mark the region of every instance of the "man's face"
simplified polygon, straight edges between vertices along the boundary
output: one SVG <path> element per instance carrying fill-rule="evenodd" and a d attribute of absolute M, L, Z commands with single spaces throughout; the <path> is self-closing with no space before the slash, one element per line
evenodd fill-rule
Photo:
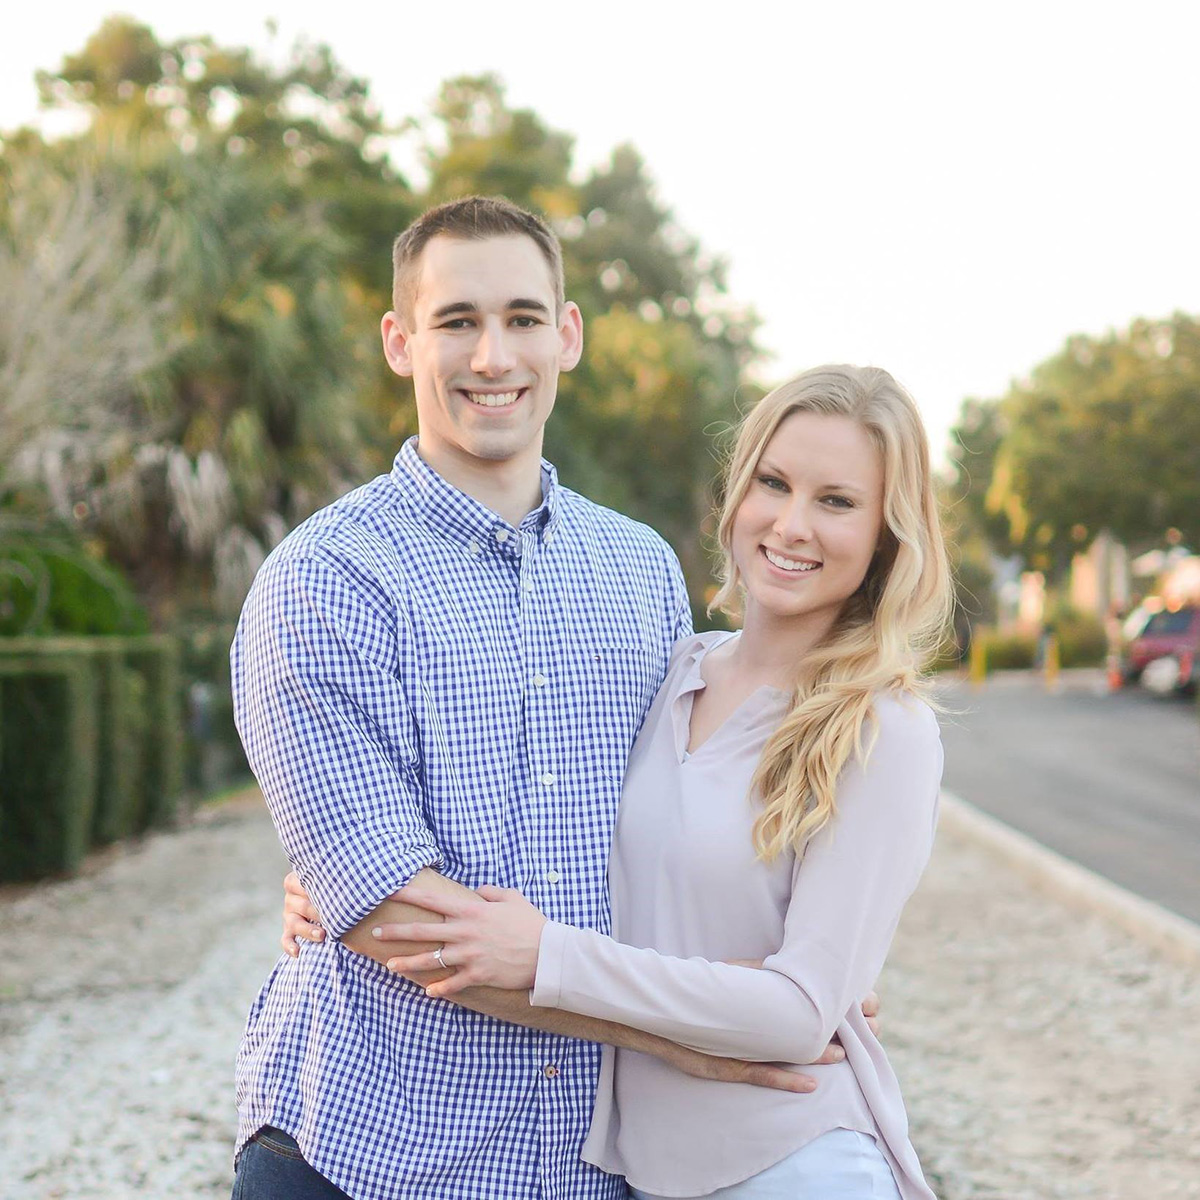
<path fill-rule="evenodd" d="M 540 459 L 543 427 L 555 403 L 558 373 L 577 364 L 583 347 L 579 308 L 567 302 L 556 315 L 556 296 L 550 268 L 535 242 L 521 234 L 477 240 L 463 240 L 442 236 L 431 239 L 421 254 L 411 315 L 386 314 L 382 324 L 385 353 L 394 372 L 414 379 L 421 457 L 444 474 L 456 466 L 477 470 L 490 464 L 522 464 Z"/>

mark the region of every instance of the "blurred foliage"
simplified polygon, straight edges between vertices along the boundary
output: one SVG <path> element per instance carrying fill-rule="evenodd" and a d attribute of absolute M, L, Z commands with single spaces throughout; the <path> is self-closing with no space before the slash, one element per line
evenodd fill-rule
<path fill-rule="evenodd" d="M 148 631 L 148 617 L 126 579 L 113 567 L 97 558 L 96 552 L 81 544 L 70 529 L 58 532 L 8 515 L 0 519 L 0 637 L 57 633 L 92 634 L 134 634 Z"/>
<path fill-rule="evenodd" d="M 1001 550 L 1019 552 L 1030 567 L 1060 578 L 1072 559 L 1105 528 L 1136 551 L 1173 539 L 1200 546 L 1200 320 L 1178 312 L 1168 320 L 1135 320 L 1128 329 L 1097 338 L 1078 335 L 995 402 L 967 401 L 955 431 L 956 493 L 980 530 Z"/>
<path fill-rule="evenodd" d="M 987 670 L 1030 669 L 1036 664 L 1038 651 L 1038 640 L 1033 634 L 1015 633 L 1002 633 L 991 630 L 979 630 L 976 635 L 983 645 Z"/>
<path fill-rule="evenodd" d="M 131 17 L 110 17 L 78 52 L 36 78 L 43 105 L 82 114 L 85 132 L 49 143 L 29 129 L 6 134 L 0 154 L 0 285 L 33 301 L 0 317 L 0 378 L 5 432 L 0 435 L 0 507 L 25 515 L 53 514 L 130 578 L 160 623 L 236 612 L 250 578 L 270 546 L 308 513 L 390 463 L 400 440 L 416 428 L 409 383 L 390 374 L 378 348 L 377 318 L 390 304 L 390 242 L 420 210 L 443 199 L 476 192 L 499 193 L 544 213 L 562 237 L 569 291 L 586 314 L 588 351 L 580 368 L 564 378 L 546 446 L 565 483 L 657 526 L 680 549 L 697 602 L 709 584 L 695 532 L 709 509 L 710 427 L 731 421 L 741 371 L 754 357 L 755 317 L 728 304 L 722 263 L 706 255 L 657 200 L 641 158 L 627 145 L 589 174 L 574 171 L 572 139 L 527 110 L 510 108 L 494 75 L 448 80 L 429 114 L 387 125 L 368 91 L 324 46 L 303 43 L 265 57 L 200 36 L 165 43 Z M 399 136 L 415 140 L 428 181 L 416 189 L 391 166 L 387 152 Z M 63 328 L 86 355 L 61 355 Z"/>
<path fill-rule="evenodd" d="M 1066 604 L 1059 604 L 1051 609 L 1046 622 L 1048 630 L 1053 633 L 1058 642 L 1060 664 L 1063 668 L 1100 666 L 1104 664 L 1108 651 L 1108 639 L 1103 621 L 1094 614 L 1077 611 Z"/>

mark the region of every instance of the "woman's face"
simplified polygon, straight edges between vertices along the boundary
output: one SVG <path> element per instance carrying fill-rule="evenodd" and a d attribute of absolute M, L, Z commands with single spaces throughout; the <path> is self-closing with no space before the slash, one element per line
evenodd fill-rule
<path fill-rule="evenodd" d="M 755 609 L 757 616 L 811 627 L 815 641 L 831 627 L 844 603 L 861 585 L 877 547 L 883 526 L 883 470 L 880 452 L 863 427 L 849 417 L 797 412 L 783 420 L 761 455 L 747 491 L 735 515 L 731 533 L 731 551 L 747 593 L 747 620 Z"/>

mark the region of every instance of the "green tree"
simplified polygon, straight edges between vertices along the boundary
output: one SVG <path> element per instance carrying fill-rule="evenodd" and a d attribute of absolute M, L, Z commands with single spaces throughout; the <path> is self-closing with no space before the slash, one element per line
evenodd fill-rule
<path fill-rule="evenodd" d="M 960 421 L 959 483 L 988 532 L 1022 554 L 1031 566 L 1057 575 L 1104 528 L 1136 549 L 1161 542 L 1173 528 L 1191 545 L 1200 545 L 1200 322 L 1180 312 L 1165 320 L 1137 320 L 1126 330 L 1096 338 L 1077 334 L 995 404 L 967 403 Z"/>
<path fill-rule="evenodd" d="M 364 81 L 348 71 L 325 45 L 299 42 L 276 65 L 244 47 L 220 46 L 208 35 L 161 43 L 146 25 L 122 15 L 107 18 L 79 53 L 67 56 L 57 71 L 38 72 L 37 83 L 43 106 L 81 111 L 88 120 L 90 137 L 100 144 L 140 144 L 165 139 L 187 154 L 197 150 L 257 163 L 274 174 L 276 188 L 302 192 L 307 202 L 322 204 L 326 219 L 345 239 L 344 269 L 376 298 L 385 298 L 390 288 L 390 246 L 394 235 L 421 207 L 405 181 L 390 164 L 386 151 L 399 130 L 386 124 Z"/>

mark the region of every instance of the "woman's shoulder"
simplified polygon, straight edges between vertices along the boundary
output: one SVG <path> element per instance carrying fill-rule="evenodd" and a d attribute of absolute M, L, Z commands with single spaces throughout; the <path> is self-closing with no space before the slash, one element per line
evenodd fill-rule
<path fill-rule="evenodd" d="M 881 737 L 910 737 L 922 740 L 940 740 L 940 729 L 936 714 L 933 709 L 924 699 L 912 692 L 882 691 L 875 694 L 872 700 L 871 713 Z"/>
<path fill-rule="evenodd" d="M 927 770 L 940 775 L 943 763 L 943 754 L 938 721 L 932 706 L 911 692 L 880 692 L 873 699 L 870 718 L 863 731 L 863 746 L 866 751 L 866 767 L 870 774 Z"/>
<path fill-rule="evenodd" d="M 713 630 L 690 634 L 676 641 L 673 645 L 667 672 L 673 671 L 685 661 L 702 657 L 705 652 L 714 645 L 732 636 L 728 631 Z"/>

